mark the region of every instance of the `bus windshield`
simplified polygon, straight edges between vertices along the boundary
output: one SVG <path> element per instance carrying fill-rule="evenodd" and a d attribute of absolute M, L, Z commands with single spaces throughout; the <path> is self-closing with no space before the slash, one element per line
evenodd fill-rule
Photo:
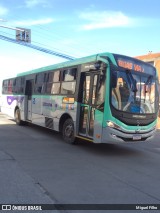
<path fill-rule="evenodd" d="M 111 102 L 112 106 L 118 110 L 124 111 L 125 112 L 143 114 L 156 113 L 156 90 L 155 86 L 156 80 L 153 76 L 148 74 L 144 74 L 140 72 L 133 72 L 130 70 L 124 70 L 119 71 L 113 71 L 112 78 L 111 98 Z"/>

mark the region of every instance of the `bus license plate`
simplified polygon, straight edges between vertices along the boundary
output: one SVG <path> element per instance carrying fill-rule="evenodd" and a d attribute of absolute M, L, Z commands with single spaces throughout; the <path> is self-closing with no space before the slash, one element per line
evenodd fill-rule
<path fill-rule="evenodd" d="M 141 135 L 133 135 L 133 140 L 141 140 Z"/>

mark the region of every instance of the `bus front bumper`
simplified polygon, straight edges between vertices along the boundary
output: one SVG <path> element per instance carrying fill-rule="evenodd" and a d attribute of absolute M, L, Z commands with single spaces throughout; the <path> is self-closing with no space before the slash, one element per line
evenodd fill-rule
<path fill-rule="evenodd" d="M 156 128 L 153 128 L 147 131 L 139 131 L 138 133 L 134 131 L 127 131 L 123 132 L 113 128 L 107 127 L 103 129 L 102 143 L 111 143 L 128 142 L 148 142 L 152 140 L 153 140 L 155 132 L 156 132 Z"/>

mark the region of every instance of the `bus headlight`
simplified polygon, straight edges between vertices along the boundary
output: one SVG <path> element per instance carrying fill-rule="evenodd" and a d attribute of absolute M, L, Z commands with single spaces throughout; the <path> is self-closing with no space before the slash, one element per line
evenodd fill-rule
<path fill-rule="evenodd" d="M 106 123 L 108 127 L 117 129 L 121 129 L 121 127 L 116 124 L 115 123 L 111 121 L 107 121 Z"/>

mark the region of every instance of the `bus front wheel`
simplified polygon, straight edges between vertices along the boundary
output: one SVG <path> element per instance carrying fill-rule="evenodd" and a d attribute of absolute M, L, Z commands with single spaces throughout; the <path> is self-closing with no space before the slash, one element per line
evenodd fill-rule
<path fill-rule="evenodd" d="M 64 141 L 68 143 L 73 144 L 75 143 L 74 126 L 73 120 L 70 118 L 69 118 L 64 122 L 63 127 L 63 128 L 62 132 Z"/>
<path fill-rule="evenodd" d="M 22 125 L 22 123 L 20 111 L 18 107 L 15 112 L 15 120 L 17 125 Z"/>

